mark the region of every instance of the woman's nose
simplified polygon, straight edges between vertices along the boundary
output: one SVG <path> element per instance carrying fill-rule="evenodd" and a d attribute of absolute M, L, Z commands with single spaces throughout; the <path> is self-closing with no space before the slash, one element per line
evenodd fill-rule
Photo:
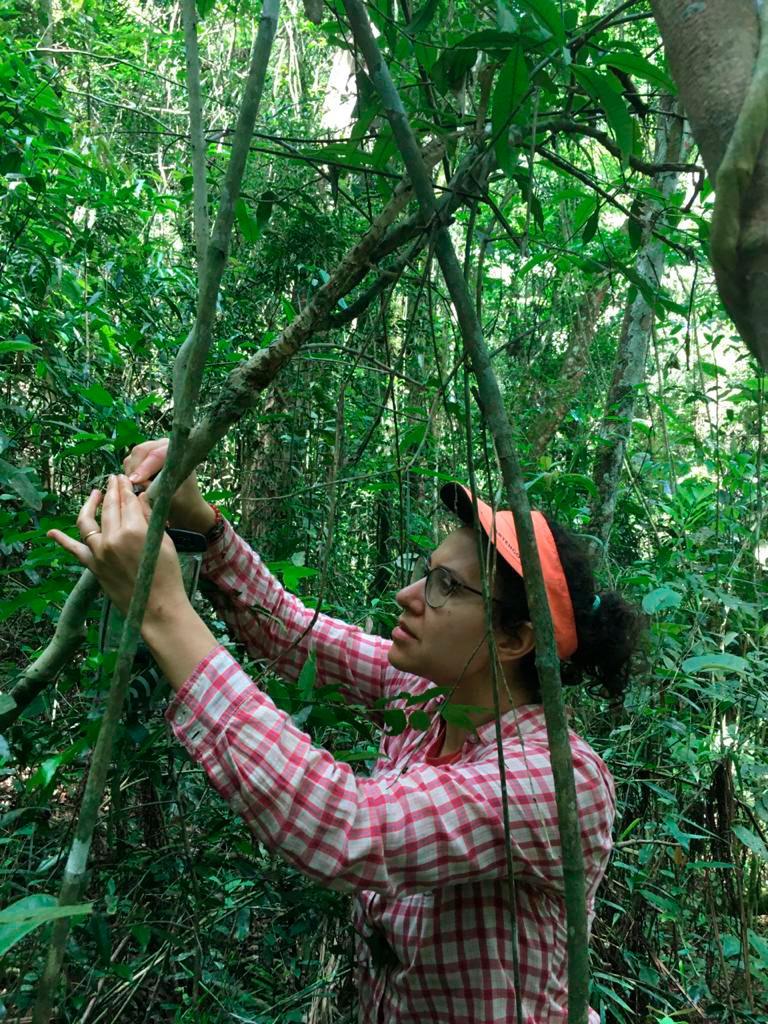
<path fill-rule="evenodd" d="M 421 579 L 410 584 L 399 591 L 395 596 L 396 601 L 402 608 L 408 608 L 413 614 L 421 614 L 426 606 L 425 595 L 426 579 Z"/>

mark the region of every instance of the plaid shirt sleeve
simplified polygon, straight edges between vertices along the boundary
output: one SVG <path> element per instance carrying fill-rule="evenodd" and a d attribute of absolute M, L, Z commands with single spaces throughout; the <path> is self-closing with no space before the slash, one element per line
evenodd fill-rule
<path fill-rule="evenodd" d="M 218 647 L 199 665 L 174 698 L 166 713 L 175 735 L 207 773 L 214 787 L 263 843 L 312 878 L 338 889 L 368 889 L 395 896 L 473 880 L 496 879 L 506 874 L 505 849 L 500 779 L 495 749 L 481 760 L 436 766 L 421 762 L 384 769 L 371 778 L 361 777 L 318 747 L 250 680 L 228 652 Z M 524 877 L 562 892 L 562 871 L 553 784 L 548 751 L 535 742 L 506 751 L 511 839 L 516 869 Z M 588 758 L 576 758 L 575 766 L 582 832 L 587 850 L 611 841 L 603 835 L 610 795 L 597 765 Z"/>
<path fill-rule="evenodd" d="M 388 641 L 366 633 L 360 628 L 306 608 L 299 599 L 287 592 L 268 570 L 261 558 L 235 532 L 226 520 L 224 533 L 207 551 L 202 568 L 203 575 L 213 586 L 205 587 L 205 593 L 228 626 L 253 657 L 274 662 L 275 671 L 288 680 L 296 680 L 310 650 L 316 656 L 316 682 L 318 686 L 338 684 L 349 698 L 356 702 L 371 705 L 392 687 L 402 688 L 403 674 L 395 671 L 387 661 Z"/>

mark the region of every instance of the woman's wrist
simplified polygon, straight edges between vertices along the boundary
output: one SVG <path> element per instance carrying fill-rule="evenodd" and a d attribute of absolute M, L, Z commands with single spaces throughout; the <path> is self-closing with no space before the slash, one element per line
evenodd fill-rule
<path fill-rule="evenodd" d="M 193 509 L 187 508 L 177 510 L 171 507 L 169 521 L 171 527 L 206 534 L 215 526 L 217 517 L 215 510 L 207 502 L 203 502 Z"/>
<path fill-rule="evenodd" d="M 142 627 L 142 635 L 156 662 L 174 690 L 179 690 L 199 664 L 217 645 L 216 639 L 189 602 L 185 600 L 184 604 L 179 603 L 172 609 L 148 609 Z"/>

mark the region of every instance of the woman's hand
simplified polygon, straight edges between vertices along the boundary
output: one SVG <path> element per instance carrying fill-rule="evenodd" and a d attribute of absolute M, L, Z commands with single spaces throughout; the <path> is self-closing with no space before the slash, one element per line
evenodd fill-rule
<path fill-rule="evenodd" d="M 122 612 L 126 612 L 133 592 L 141 556 L 145 545 L 150 509 L 145 495 L 136 496 L 126 476 L 110 476 L 103 502 L 100 526 L 95 516 L 102 499 L 101 492 L 94 489 L 79 513 L 77 524 L 81 538 L 80 542 L 57 530 L 51 530 L 47 535 L 76 557 L 84 566 L 94 572 L 107 595 Z M 144 618 L 145 626 L 150 620 L 165 621 L 191 608 L 184 588 L 179 561 L 172 541 L 166 534 L 162 542 Z"/>
<path fill-rule="evenodd" d="M 182 482 L 172 498 L 169 513 L 169 522 L 172 527 L 203 533 L 207 533 L 215 523 L 215 513 L 203 498 L 194 472 Z M 142 443 L 133 448 L 123 463 L 125 474 L 131 483 L 148 487 L 151 480 L 161 471 L 165 464 L 169 442 L 167 438 Z"/>

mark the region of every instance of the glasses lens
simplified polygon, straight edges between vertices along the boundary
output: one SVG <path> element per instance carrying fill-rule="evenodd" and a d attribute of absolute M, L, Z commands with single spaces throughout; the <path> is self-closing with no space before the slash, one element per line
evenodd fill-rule
<path fill-rule="evenodd" d="M 448 572 L 441 568 L 436 568 L 431 571 L 428 579 L 425 596 L 428 604 L 434 608 L 439 608 L 444 605 L 454 590 L 454 581 Z"/>
<path fill-rule="evenodd" d="M 411 585 L 419 581 L 425 577 L 426 573 L 426 559 L 422 556 L 416 556 L 415 560 L 414 560 L 409 583 Z"/>

